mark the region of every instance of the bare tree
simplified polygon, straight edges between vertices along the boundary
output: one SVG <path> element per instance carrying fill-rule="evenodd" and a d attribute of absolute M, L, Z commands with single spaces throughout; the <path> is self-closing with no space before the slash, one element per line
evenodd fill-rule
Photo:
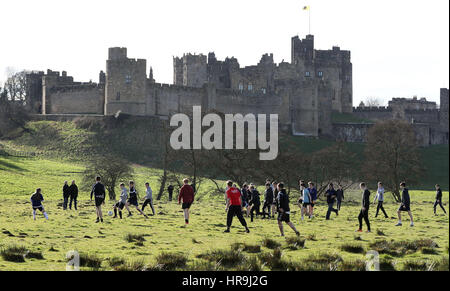
<path fill-rule="evenodd" d="M 7 68 L 7 79 L 4 85 L 4 88 L 7 92 L 7 98 L 12 101 L 14 101 L 23 105 L 25 104 L 26 96 L 26 76 L 27 72 L 25 71 L 16 72 L 13 68 Z"/>
<path fill-rule="evenodd" d="M 391 191 L 395 200 L 400 201 L 399 183 L 404 180 L 409 184 L 414 184 L 423 172 L 421 158 L 418 149 L 415 133 L 411 125 L 406 122 L 395 120 L 378 123 L 368 131 L 368 142 L 365 151 L 366 160 L 363 166 L 363 171 L 369 182 L 375 183 L 378 181 L 382 181 L 388 191 Z"/>
<path fill-rule="evenodd" d="M 133 170 L 128 162 L 114 156 L 93 156 L 87 165 L 83 175 L 83 189 L 90 190 L 96 176 L 100 176 L 105 187 L 108 192 L 110 200 L 116 200 L 116 195 L 115 190 L 119 183 L 123 181 L 131 180 L 133 175 Z"/>

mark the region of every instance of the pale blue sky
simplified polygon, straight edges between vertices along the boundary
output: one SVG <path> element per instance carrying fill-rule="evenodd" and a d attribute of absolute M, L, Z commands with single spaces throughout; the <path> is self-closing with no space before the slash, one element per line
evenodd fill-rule
<path fill-rule="evenodd" d="M 263 53 L 274 53 L 275 61 L 290 60 L 290 38 L 295 35 L 305 36 L 308 32 L 308 13 L 301 10 L 304 5 L 311 5 L 312 31 L 316 39 L 316 48 L 328 49 L 335 45 L 351 50 L 354 69 L 354 106 L 368 97 L 378 97 L 386 101 L 393 97 L 424 96 L 439 102 L 439 88 L 449 86 L 449 0 L 380 0 L 376 1 L 360 0 L 222 0 L 167 0 L 161 1 L 119 0 L 2 0 L 0 4 L 0 81 L 4 80 L 6 68 L 42 70 L 49 68 L 56 70 L 66 70 L 79 81 L 97 81 L 99 71 L 104 70 L 108 46 L 127 46 L 130 57 L 145 58 L 154 69 L 157 82 L 172 83 L 173 78 L 172 57 L 188 52 L 205 53 L 215 51 L 218 58 L 222 59 L 228 56 L 236 56 L 242 66 L 256 64 Z"/>

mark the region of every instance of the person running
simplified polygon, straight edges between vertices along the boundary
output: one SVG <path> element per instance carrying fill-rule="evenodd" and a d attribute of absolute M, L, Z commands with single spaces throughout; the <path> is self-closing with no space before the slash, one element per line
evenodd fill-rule
<path fill-rule="evenodd" d="M 311 208 L 310 207 L 312 199 L 309 191 L 304 181 L 301 181 L 300 184 L 300 189 L 302 197 L 301 212 L 301 220 L 304 220 L 304 215 L 306 214 L 310 219 L 311 217 L 310 210 Z"/>
<path fill-rule="evenodd" d="M 129 213 L 131 213 L 127 203 L 128 195 L 128 189 L 126 188 L 124 183 L 121 183 L 120 186 L 121 191 L 120 198 L 119 202 L 116 203 L 114 207 L 114 217 L 112 218 L 117 218 L 117 209 L 119 209 L 119 216 L 121 220 L 122 218 L 122 211 L 125 206 Z"/>
<path fill-rule="evenodd" d="M 298 236 L 300 236 L 300 232 L 296 229 L 294 225 L 290 220 L 290 214 L 289 197 L 285 189 L 284 188 L 284 184 L 280 182 L 277 186 L 278 193 L 277 202 L 277 206 L 278 218 L 277 218 L 281 236 L 284 237 L 284 235 L 283 222 L 284 222 L 289 225 L 296 234 Z"/>
<path fill-rule="evenodd" d="M 356 232 L 362 232 L 363 218 L 367 226 L 367 232 L 370 234 L 371 230 L 369 218 L 368 212 L 369 214 L 370 200 L 370 192 L 367 188 L 365 183 L 364 182 L 360 184 L 360 188 L 363 192 L 362 197 L 362 205 L 360 213 L 358 217 L 359 223 L 359 228 Z"/>
<path fill-rule="evenodd" d="M 409 191 L 406 187 L 406 183 L 401 181 L 400 186 L 401 191 L 402 189 L 402 195 L 401 204 L 398 210 L 398 222 L 395 226 L 402 226 L 401 212 L 407 212 L 410 218 L 410 227 L 414 227 L 413 216 L 410 207 L 410 198 Z"/>
<path fill-rule="evenodd" d="M 35 193 L 32 194 L 30 200 L 32 205 L 33 213 L 33 220 L 36 220 L 36 210 L 39 210 L 44 216 L 47 221 L 49 218 L 46 212 L 42 203 L 44 200 L 43 196 L 41 192 L 41 188 L 37 188 Z"/>
<path fill-rule="evenodd" d="M 266 182 L 265 199 L 263 207 L 263 219 L 265 219 L 267 213 L 268 218 L 271 219 L 271 211 L 274 199 L 274 195 L 270 182 L 268 182 L 267 184 Z M 267 208 L 267 212 L 266 214 L 266 210 Z"/>
<path fill-rule="evenodd" d="M 134 182 L 130 180 L 129 185 L 129 194 L 128 203 L 127 201 L 128 206 L 132 206 L 142 215 L 146 218 L 148 218 L 148 217 L 143 211 L 139 209 L 138 196 L 135 186 Z M 129 215 L 127 216 L 132 216 L 132 214 L 130 210 L 129 211 Z"/>
<path fill-rule="evenodd" d="M 63 187 L 63 210 L 67 210 L 68 203 L 70 195 L 69 190 L 68 181 L 65 181 Z"/>
<path fill-rule="evenodd" d="M 436 193 L 436 201 L 435 201 L 433 209 L 434 209 L 434 214 L 437 215 L 436 210 L 437 206 L 439 205 L 444 212 L 446 214 L 447 214 L 442 202 L 442 191 L 439 184 L 437 184 L 435 185 Z"/>
<path fill-rule="evenodd" d="M 249 203 L 251 206 L 250 212 L 251 222 L 255 221 L 254 220 L 254 214 L 256 211 L 256 217 L 259 215 L 261 215 L 260 208 L 261 204 L 260 199 L 260 194 L 257 190 L 255 186 L 252 184 L 250 187 L 250 203 Z"/>
<path fill-rule="evenodd" d="M 310 217 L 313 218 L 314 216 L 314 209 L 317 199 L 317 189 L 315 188 L 315 184 L 312 182 L 308 182 L 308 191 L 309 191 L 311 196 L 310 213 Z"/>
<path fill-rule="evenodd" d="M 153 213 L 153 217 L 155 215 L 154 204 L 153 206 L 152 190 L 149 183 L 147 182 L 146 184 L 145 182 L 146 192 L 145 200 L 141 209 L 143 213 L 145 208 L 148 204 L 149 205 Z"/>
<path fill-rule="evenodd" d="M 373 202 L 375 205 L 375 203 L 378 199 L 378 203 L 375 218 L 377 218 L 380 210 L 382 211 L 385 216 L 385 218 L 389 218 L 383 206 L 384 200 L 384 196 L 385 190 L 382 184 L 382 182 L 379 182 L 378 185 L 377 193 Z"/>
<path fill-rule="evenodd" d="M 227 215 L 227 228 L 224 232 L 229 234 L 232 223 L 234 216 L 237 216 L 240 222 L 245 229 L 246 233 L 249 233 L 250 231 L 244 218 L 242 212 L 242 191 L 235 187 L 233 187 L 233 181 L 227 181 L 228 190 L 226 191 L 227 199 L 226 203 Z"/>
<path fill-rule="evenodd" d="M 326 193 L 328 208 L 326 216 L 326 220 L 330 220 L 331 212 L 337 213 L 336 214 L 338 217 L 338 213 L 339 214 L 337 209 L 334 209 L 334 205 L 337 194 L 332 183 L 331 182 L 328 186 L 328 191 L 327 189 Z"/>
<path fill-rule="evenodd" d="M 69 187 L 68 191 L 69 191 L 70 200 L 69 205 L 69 209 L 72 209 L 72 202 L 74 205 L 74 209 L 77 210 L 77 204 L 78 192 L 78 188 L 75 182 L 75 180 L 74 179 Z"/>
<path fill-rule="evenodd" d="M 340 211 L 342 202 L 344 199 L 344 191 L 341 185 L 339 183 L 338 185 L 338 189 L 336 191 L 337 208 L 338 211 Z"/>
<path fill-rule="evenodd" d="M 169 201 L 172 201 L 173 195 L 174 187 L 173 185 L 169 185 L 168 187 Z"/>
<path fill-rule="evenodd" d="M 92 202 L 93 195 L 95 199 L 96 213 L 97 216 L 96 223 L 103 222 L 103 220 L 102 207 L 101 209 L 102 204 L 105 204 L 105 196 L 106 198 L 105 186 L 101 183 L 101 179 L 98 175 L 98 177 L 96 177 L 96 182 L 93 187 L 90 196 Z"/>
<path fill-rule="evenodd" d="M 189 214 L 190 208 L 192 204 L 194 201 L 194 192 L 193 188 L 189 185 L 189 181 L 186 177 L 183 181 L 184 185 L 181 187 L 178 198 L 178 203 L 181 204 L 182 202 L 182 207 L 184 214 L 185 222 L 187 226 L 189 223 Z"/>

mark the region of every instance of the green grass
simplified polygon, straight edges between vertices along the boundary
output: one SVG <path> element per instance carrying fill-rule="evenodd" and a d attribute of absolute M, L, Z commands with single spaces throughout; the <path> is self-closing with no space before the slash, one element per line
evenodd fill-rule
<path fill-rule="evenodd" d="M 89 201 L 87 192 L 80 193 L 79 211 L 62 211 L 61 187 L 63 180 L 78 179 L 83 166 L 75 163 L 37 158 L 0 158 L 0 195 L 2 202 L 0 209 L 0 249 L 5 250 L 15 245 L 20 251 L 8 250 L 0 260 L 0 270 L 66 270 L 66 253 L 74 249 L 82 255 L 82 270 L 162 270 L 166 269 L 187 270 L 318 270 L 360 270 L 365 259 L 365 251 L 380 249 L 383 269 L 420 269 L 425 266 L 441 269 L 448 265 L 449 223 L 448 215 L 432 216 L 434 192 L 420 191 L 411 191 L 412 205 L 416 226 L 411 229 L 406 222 L 402 228 L 394 227 L 396 219 L 373 218 L 375 209 L 370 210 L 372 227 L 376 232 L 359 234 L 359 240 L 355 241 L 359 204 L 346 201 L 339 216 L 333 216 L 330 221 L 325 221 L 326 206 L 324 202 L 319 202 L 314 219 L 300 222 L 300 209 L 292 204 L 291 218 L 301 233 L 300 239 L 286 225 L 285 230 L 287 238 L 280 237 L 276 221 L 257 219 L 252 223 L 247 219 L 251 232 L 247 235 L 236 218 L 230 234 L 223 233 L 226 219 L 223 197 L 213 197 L 207 196 L 214 186 L 205 184 L 200 190 L 203 198 L 192 206 L 191 224 L 185 227 L 181 207 L 175 202 L 168 202 L 165 195 L 162 201 L 155 201 L 156 215 L 146 220 L 135 212 L 132 217 L 121 220 L 106 216 L 104 224 L 94 224 L 95 212 L 93 203 Z M 50 218 L 47 222 L 39 212 L 36 222 L 32 219 L 29 196 L 36 187 L 41 187 L 45 196 L 44 204 Z M 136 178 L 138 189 L 142 189 L 144 181 L 149 180 L 154 189 L 158 189 L 157 178 L 160 170 L 136 166 Z M 389 216 L 394 216 L 398 206 L 388 194 L 384 205 Z M 345 197 L 352 201 L 359 199 L 360 193 L 349 193 Z M 385 252 L 382 245 L 374 245 L 385 240 L 391 252 Z M 112 210 L 113 202 L 108 200 L 103 213 Z M 448 192 L 444 192 L 444 203 L 448 211 L 449 198 Z M 231 263 L 236 259 L 242 264 Z"/>

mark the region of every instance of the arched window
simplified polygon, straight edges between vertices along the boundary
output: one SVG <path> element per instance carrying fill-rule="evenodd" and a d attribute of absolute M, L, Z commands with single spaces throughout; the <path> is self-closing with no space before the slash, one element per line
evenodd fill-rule
<path fill-rule="evenodd" d="M 253 87 L 252 83 L 249 83 L 248 86 L 248 91 L 253 91 Z"/>
<path fill-rule="evenodd" d="M 243 83 L 241 81 L 238 86 L 238 89 L 241 91 L 243 91 L 244 87 Z"/>
<path fill-rule="evenodd" d="M 311 75 L 312 74 L 308 71 L 306 71 L 305 74 L 306 77 L 310 77 Z"/>

